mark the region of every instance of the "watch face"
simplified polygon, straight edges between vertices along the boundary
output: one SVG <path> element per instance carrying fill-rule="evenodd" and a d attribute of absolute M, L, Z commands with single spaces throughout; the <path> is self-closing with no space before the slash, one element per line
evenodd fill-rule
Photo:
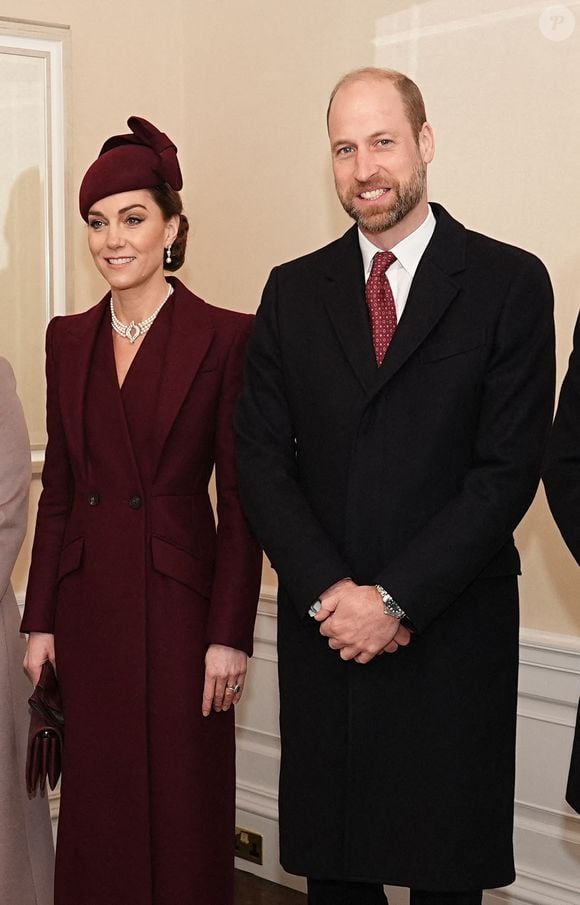
<path fill-rule="evenodd" d="M 395 601 L 387 591 L 379 585 L 375 585 L 375 586 L 383 601 L 384 611 L 387 614 L 398 619 L 402 619 L 405 615 L 403 610 Z"/>

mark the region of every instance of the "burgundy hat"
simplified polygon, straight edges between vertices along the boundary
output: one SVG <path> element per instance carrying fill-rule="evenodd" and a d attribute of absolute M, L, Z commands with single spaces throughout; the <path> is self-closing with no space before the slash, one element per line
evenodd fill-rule
<path fill-rule="evenodd" d="M 183 183 L 175 146 L 169 137 L 143 118 L 132 116 L 126 121 L 132 133 L 110 137 L 104 144 L 98 157 L 87 171 L 81 184 L 79 195 L 79 205 L 82 218 L 87 222 L 89 209 L 96 201 L 117 193 L 149 188 L 166 183 L 179 192 Z"/>

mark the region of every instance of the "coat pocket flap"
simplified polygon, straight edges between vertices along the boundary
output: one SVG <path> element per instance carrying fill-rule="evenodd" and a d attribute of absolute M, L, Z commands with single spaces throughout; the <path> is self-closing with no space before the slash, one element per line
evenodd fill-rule
<path fill-rule="evenodd" d="M 426 343 L 420 352 L 421 361 L 434 361 L 443 359 L 470 351 L 480 346 L 483 340 L 483 333 L 480 329 L 476 331 L 472 331 L 460 337 L 451 337 L 447 340 L 442 340 Z"/>
<path fill-rule="evenodd" d="M 84 537 L 79 537 L 68 544 L 62 551 L 60 556 L 57 577 L 57 581 L 66 575 L 80 567 L 82 561 L 84 544 Z"/>
<path fill-rule="evenodd" d="M 159 572 L 185 585 L 205 597 L 209 598 L 211 589 L 211 570 L 209 564 L 181 547 L 175 545 L 169 541 L 158 536 L 152 536 L 152 555 L 154 568 Z"/>
<path fill-rule="evenodd" d="M 521 563 L 519 554 L 515 546 L 510 544 L 501 549 L 491 561 L 487 565 L 478 576 L 480 578 L 487 578 L 513 576 L 521 574 Z"/>

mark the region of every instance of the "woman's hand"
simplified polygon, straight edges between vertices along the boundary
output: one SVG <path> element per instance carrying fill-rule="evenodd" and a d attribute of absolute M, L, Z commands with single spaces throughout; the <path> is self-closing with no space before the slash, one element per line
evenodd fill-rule
<path fill-rule="evenodd" d="M 49 633 L 31 632 L 28 641 L 25 655 L 23 663 L 24 669 L 35 687 L 38 682 L 43 664 L 49 659 L 56 671 L 55 654 L 54 635 Z"/>
<path fill-rule="evenodd" d="M 238 703 L 241 697 L 247 669 L 247 656 L 245 652 L 223 645 L 213 644 L 208 647 L 205 659 L 205 680 L 202 704 L 202 712 L 204 716 L 209 716 L 213 706 L 214 711 L 226 711 L 234 704 Z"/>

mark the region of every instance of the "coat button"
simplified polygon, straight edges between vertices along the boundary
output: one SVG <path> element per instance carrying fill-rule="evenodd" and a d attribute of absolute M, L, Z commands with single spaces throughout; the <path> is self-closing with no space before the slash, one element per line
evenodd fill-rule
<path fill-rule="evenodd" d="M 142 499 L 139 495 L 134 495 L 129 498 L 128 503 L 129 507 L 135 510 L 139 509 L 142 505 Z"/>
<path fill-rule="evenodd" d="M 100 496 L 98 493 L 94 492 L 90 493 L 87 499 L 90 506 L 95 506 L 99 505 L 100 501 Z"/>

